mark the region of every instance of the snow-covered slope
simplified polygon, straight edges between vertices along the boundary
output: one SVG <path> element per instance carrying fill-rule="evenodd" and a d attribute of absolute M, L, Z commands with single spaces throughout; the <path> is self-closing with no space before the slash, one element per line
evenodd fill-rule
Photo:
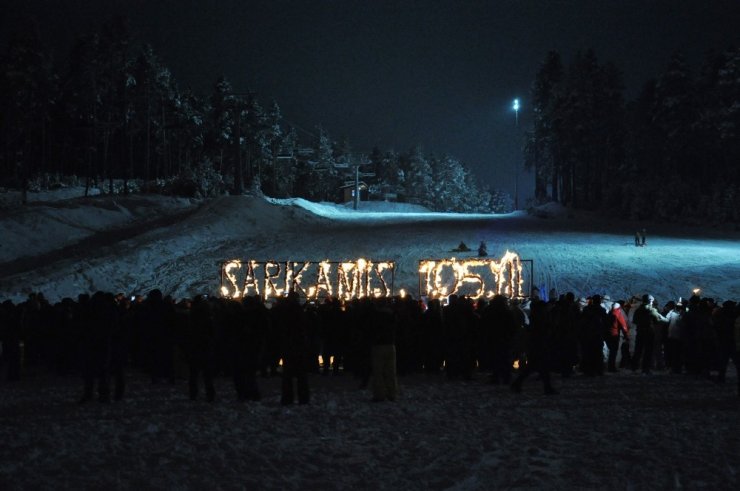
<path fill-rule="evenodd" d="M 155 287 L 178 297 L 217 292 L 220 283 L 219 266 L 222 260 L 237 258 L 265 260 L 342 260 L 363 257 L 397 261 L 395 287 L 414 293 L 418 288 L 418 259 L 451 257 L 450 251 L 462 240 L 475 249 L 479 241 L 486 240 L 491 257 L 499 257 L 507 250 L 517 251 L 522 258 L 534 260 L 534 283 L 546 290 L 571 291 L 583 296 L 595 293 L 609 294 L 613 299 L 650 291 L 660 302 L 689 294 L 694 287 L 718 299 L 740 299 L 740 233 L 722 234 L 648 224 L 648 246 L 637 249 L 632 238 L 635 230 L 646 224 L 622 223 L 598 216 L 568 218 L 567 213 L 549 211 L 546 219 L 519 213 L 504 215 L 471 215 L 430 213 L 419 210 L 399 212 L 396 204 L 373 204 L 372 211 L 354 211 L 346 206 L 310 203 L 304 200 L 267 200 L 255 197 L 223 197 L 197 205 L 168 198 L 129 198 L 131 202 L 101 198 L 35 206 L 0 217 L 2 240 L 0 260 L 0 298 L 22 299 L 31 291 L 43 291 L 51 300 L 97 290 L 145 293 Z M 149 222 L 155 212 L 160 219 Z"/>
<path fill-rule="evenodd" d="M 360 222 L 391 223 L 403 223 L 423 221 L 454 220 L 489 219 L 495 216 L 490 214 L 469 214 L 432 212 L 423 206 L 404 203 L 380 202 L 362 202 L 358 210 L 353 209 L 352 204 L 316 203 L 301 198 L 279 199 L 268 199 L 269 202 L 278 205 L 300 207 L 316 215 L 335 220 Z"/>
<path fill-rule="evenodd" d="M 54 251 L 92 237 L 104 231 L 120 230 L 126 227 L 138 227 L 165 217 L 171 217 L 196 207 L 190 200 L 161 196 L 149 195 L 145 196 L 127 197 L 119 196 L 114 198 L 98 197 L 67 199 L 50 199 L 46 201 L 35 201 L 26 207 L 20 207 L 0 214 L 0 231 L 2 231 L 0 246 L 0 264 L 26 256 L 33 256 Z"/>

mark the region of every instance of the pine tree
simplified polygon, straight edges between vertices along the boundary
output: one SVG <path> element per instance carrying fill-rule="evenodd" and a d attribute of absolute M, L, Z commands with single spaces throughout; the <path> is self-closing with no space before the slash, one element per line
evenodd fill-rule
<path fill-rule="evenodd" d="M 228 148 L 234 137 L 235 102 L 233 94 L 234 90 L 228 80 L 223 75 L 216 80 L 210 100 L 210 119 L 209 130 L 206 137 L 206 148 L 210 153 L 221 174 L 227 174 L 227 162 L 229 153 Z"/>
<path fill-rule="evenodd" d="M 442 211 L 465 211 L 465 203 L 469 198 L 468 179 L 466 170 L 458 160 L 448 156 L 445 156 L 438 160 L 433 158 L 433 176 L 434 176 L 432 188 L 434 199 L 431 204 L 432 209 Z"/>
<path fill-rule="evenodd" d="M 390 151 L 385 153 L 376 171 L 377 182 L 384 197 L 390 195 L 395 195 L 397 197 L 403 195 L 405 182 L 405 174 L 401 168 L 400 161 L 400 157 L 395 151 Z"/>
<path fill-rule="evenodd" d="M 263 182 L 263 190 L 265 190 L 272 196 L 278 196 L 280 192 L 281 170 L 278 159 L 283 145 L 284 136 L 281 126 L 282 115 L 277 101 L 273 100 L 268 111 L 265 113 L 265 128 L 264 137 L 266 141 L 265 147 L 270 171 Z"/>
<path fill-rule="evenodd" d="M 667 68 L 657 81 L 655 89 L 655 102 L 652 113 L 653 124 L 657 127 L 663 145 L 662 149 L 662 164 L 658 171 L 664 175 L 670 172 L 675 172 L 682 176 L 686 177 L 690 175 L 695 158 L 696 141 L 695 124 L 698 120 L 698 109 L 693 78 L 682 54 L 676 52 L 671 59 Z M 700 184 L 706 184 L 703 178 Z"/>
<path fill-rule="evenodd" d="M 434 198 L 432 194 L 432 170 L 427 159 L 424 155 L 420 146 L 416 146 L 410 153 L 408 157 L 408 173 L 404 183 L 406 199 L 411 202 L 429 206 L 433 204 Z"/>
<path fill-rule="evenodd" d="M 49 56 L 41 43 L 37 26 L 28 20 L 23 26 L 18 26 L 10 41 L 7 51 L 0 63 L 2 70 L 0 77 L 0 128 L 5 150 L 4 158 L 6 175 L 11 175 L 21 182 L 24 204 L 30 178 L 39 172 L 48 171 L 50 117 L 57 98 L 56 76 Z"/>
<path fill-rule="evenodd" d="M 294 128 L 290 127 L 281 140 L 280 146 L 275 162 L 278 167 L 276 175 L 275 190 L 275 197 L 286 197 L 295 195 L 295 185 L 298 171 L 296 153 L 298 142 L 298 137 Z"/>
<path fill-rule="evenodd" d="M 532 110 L 534 114 L 532 131 L 527 135 L 525 155 L 525 166 L 533 171 L 535 178 L 535 200 L 542 202 L 547 198 L 547 186 L 550 182 L 553 201 L 558 201 L 558 193 L 560 169 L 559 155 L 553 127 L 557 100 L 561 95 L 563 79 L 563 69 L 560 54 L 556 51 L 549 51 L 537 74 L 531 90 Z"/>
<path fill-rule="evenodd" d="M 320 126 L 318 134 L 314 142 L 313 153 L 313 159 L 300 162 L 298 168 L 298 194 L 314 201 L 322 201 L 333 200 L 339 185 L 338 180 L 338 175 L 333 155 L 333 147 L 330 137 Z"/>

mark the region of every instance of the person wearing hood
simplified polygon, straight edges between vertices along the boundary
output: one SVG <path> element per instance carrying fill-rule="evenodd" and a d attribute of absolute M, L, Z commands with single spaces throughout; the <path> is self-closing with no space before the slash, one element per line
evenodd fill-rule
<path fill-rule="evenodd" d="M 617 372 L 616 361 L 620 343 L 620 333 L 624 336 L 625 341 L 629 341 L 629 330 L 625 315 L 621 306 L 623 302 L 618 301 L 612 304 L 609 320 L 608 329 L 606 339 L 607 346 L 609 350 L 608 361 L 608 372 Z"/>
<path fill-rule="evenodd" d="M 599 295 L 592 295 L 590 302 L 583 310 L 580 318 L 579 329 L 579 338 L 581 350 L 581 369 L 586 376 L 603 375 L 603 347 L 605 335 L 608 331 L 609 327 L 609 319 L 606 311 L 602 305 L 602 297 Z"/>

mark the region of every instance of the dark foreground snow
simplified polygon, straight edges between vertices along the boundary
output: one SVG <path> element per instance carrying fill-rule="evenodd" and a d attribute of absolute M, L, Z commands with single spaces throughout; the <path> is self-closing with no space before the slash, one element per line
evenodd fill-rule
<path fill-rule="evenodd" d="M 262 402 L 238 403 L 228 379 L 219 379 L 217 403 L 189 402 L 184 379 L 174 386 L 149 384 L 142 375 L 130 376 L 129 396 L 123 403 L 76 405 L 81 389 L 77 379 L 37 375 L 13 385 L 0 384 L 0 489 L 494 489 L 507 488 L 558 489 L 588 488 L 611 489 L 738 489 L 740 481 L 740 402 L 733 377 L 722 387 L 702 379 L 665 374 L 645 376 L 624 372 L 599 378 L 576 377 L 565 381 L 555 378 L 560 396 L 545 396 L 534 376 L 525 383 L 523 395 L 512 394 L 507 387 L 486 385 L 482 375 L 470 382 L 448 381 L 443 377 L 415 375 L 401 378 L 402 396 L 396 403 L 372 403 L 350 375 L 311 376 L 312 400 L 308 406 L 279 406 L 279 379 L 259 379 L 264 395 Z"/>

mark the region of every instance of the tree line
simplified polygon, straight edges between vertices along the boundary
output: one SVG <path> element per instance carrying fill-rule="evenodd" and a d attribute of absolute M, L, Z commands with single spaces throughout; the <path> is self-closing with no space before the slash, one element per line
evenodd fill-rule
<path fill-rule="evenodd" d="M 722 223 L 740 223 L 740 64 L 740 48 L 730 48 L 720 54 L 707 54 L 699 73 L 693 73 L 681 53 L 674 54 L 659 77 L 647 82 L 634 100 L 626 102 L 620 71 L 611 63 L 600 64 L 593 50 L 579 52 L 566 67 L 558 51 L 549 51 L 540 66 L 531 89 L 532 124 L 524 141 L 525 164 L 535 173 L 535 196 L 538 201 L 554 200 L 574 208 L 611 210 L 625 218 Z"/>
<path fill-rule="evenodd" d="M 38 29 L 31 20 L 13 33 L 0 62 L 0 183 L 27 191 L 51 176 L 76 176 L 87 188 L 97 186 L 110 193 L 137 190 L 168 191 L 189 195 L 213 195 L 227 190 L 238 195 L 250 186 L 274 197 L 302 197 L 314 200 L 337 201 L 340 187 L 355 177 L 355 166 L 359 165 L 372 197 L 414 202 L 444 211 L 509 211 L 511 201 L 506 194 L 481 188 L 468 168 L 455 158 L 427 156 L 419 147 L 404 153 L 374 149 L 370 155 L 354 154 L 347 140 L 334 141 L 321 127 L 310 133 L 286 123 L 276 100 L 263 105 L 255 93 L 237 90 L 223 75 L 216 80 L 208 96 L 180 86 L 150 45 L 133 41 L 125 17 L 112 17 L 97 31 L 78 36 L 65 60 L 57 62 L 41 42 Z"/>

